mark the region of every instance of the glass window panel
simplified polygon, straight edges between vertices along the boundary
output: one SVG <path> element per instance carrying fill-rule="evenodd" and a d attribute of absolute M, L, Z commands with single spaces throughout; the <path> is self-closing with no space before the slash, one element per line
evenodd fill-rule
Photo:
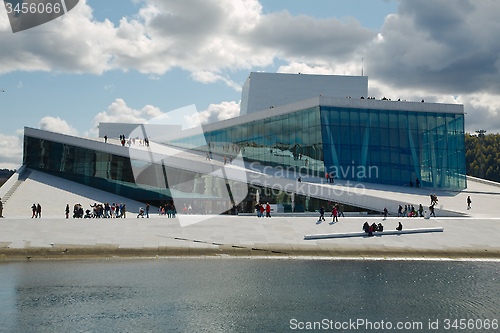
<path fill-rule="evenodd" d="M 341 126 L 340 129 L 340 143 L 343 144 L 350 144 L 350 138 L 351 140 L 350 131 L 350 127 L 346 126 Z"/>
<path fill-rule="evenodd" d="M 330 113 L 329 111 L 330 124 L 334 125 L 338 125 L 340 120 L 340 113 L 339 111 L 335 109 L 331 109 Z"/>
<path fill-rule="evenodd" d="M 373 145 L 371 146 L 370 146 L 368 154 L 369 158 L 369 164 L 372 165 L 377 165 L 380 163 L 381 159 L 381 148 L 377 145 Z"/>
<path fill-rule="evenodd" d="M 340 162 L 341 160 L 341 164 L 346 165 L 350 165 L 352 160 L 351 157 L 351 146 L 349 145 L 341 145 L 340 150 L 338 153 Z"/>
<path fill-rule="evenodd" d="M 410 129 L 413 130 L 417 130 L 418 126 L 418 122 L 417 115 L 414 113 L 410 113 L 408 116 L 408 124 Z"/>
<path fill-rule="evenodd" d="M 427 130 L 434 130 L 436 127 L 436 116 L 434 114 L 430 114 L 428 115 L 427 116 Z"/>
<path fill-rule="evenodd" d="M 350 135 L 351 135 L 350 139 L 351 139 L 350 143 L 353 144 L 361 145 L 363 144 L 364 130 L 362 133 L 361 130 L 359 127 L 351 127 L 349 130 Z"/>
<path fill-rule="evenodd" d="M 369 115 L 367 111 L 360 111 L 359 114 L 359 122 L 361 127 L 363 127 L 367 126 L 368 122 L 368 119 Z"/>
<path fill-rule="evenodd" d="M 427 117 L 424 115 L 419 115 L 417 116 L 418 120 L 418 129 L 421 133 L 422 132 L 426 130 L 427 130 Z"/>
<path fill-rule="evenodd" d="M 340 112 L 340 118 L 339 125 L 342 126 L 349 126 L 350 117 L 349 116 L 349 112 L 344 110 Z"/>
<path fill-rule="evenodd" d="M 389 126 L 389 117 L 387 112 L 385 111 L 380 111 L 379 114 L 379 119 L 380 127 L 383 128 L 388 128 Z"/>
<path fill-rule="evenodd" d="M 392 147 L 399 147 L 400 144 L 399 139 L 399 131 L 395 130 L 390 130 L 389 133 L 390 141 L 389 145 Z"/>
<path fill-rule="evenodd" d="M 390 140 L 389 133 L 391 132 L 386 129 L 381 129 L 380 134 L 380 145 L 382 146 L 386 146 L 386 147 L 390 146 Z"/>
<path fill-rule="evenodd" d="M 361 163 L 361 146 L 359 145 L 351 145 L 351 160 L 355 162 L 353 163 L 357 166 L 359 166 Z"/>
<path fill-rule="evenodd" d="M 405 148 L 408 148 L 409 146 L 408 130 L 400 129 L 399 132 L 399 138 L 397 146 Z"/>
<path fill-rule="evenodd" d="M 376 128 L 370 128 L 370 138 L 369 142 L 370 146 L 375 147 L 379 146 L 380 144 L 380 129 Z"/>
<path fill-rule="evenodd" d="M 379 117 L 379 115 L 378 110 L 369 110 L 370 124 L 371 127 L 374 128 L 380 128 Z"/>
<path fill-rule="evenodd" d="M 350 126 L 355 126 L 355 127 L 359 126 L 359 114 L 357 109 L 351 109 L 350 113 Z"/>
<path fill-rule="evenodd" d="M 397 129 L 399 124 L 398 119 L 398 115 L 394 112 L 389 112 L 389 128 L 392 129 Z"/>
<path fill-rule="evenodd" d="M 408 118 L 406 113 L 401 113 L 401 111 L 398 115 L 399 124 L 399 128 L 402 129 L 407 129 L 408 125 Z"/>
<path fill-rule="evenodd" d="M 390 148 L 386 147 L 381 147 L 381 155 L 380 153 L 381 161 L 382 163 L 386 164 L 390 163 L 391 155 Z"/>

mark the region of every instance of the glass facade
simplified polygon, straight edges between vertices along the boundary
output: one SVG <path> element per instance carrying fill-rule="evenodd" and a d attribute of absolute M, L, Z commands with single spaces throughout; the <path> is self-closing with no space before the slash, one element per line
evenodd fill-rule
<path fill-rule="evenodd" d="M 312 175 L 323 176 L 329 172 L 335 179 L 402 186 L 416 186 L 417 181 L 423 187 L 438 188 L 465 189 L 466 185 L 464 128 L 464 114 L 347 108 L 326 106 L 318 106 L 312 108 L 208 132 L 203 135 L 178 139 L 171 143 L 193 149 L 206 150 L 219 155 L 237 154 L 241 150 L 246 161 L 256 161 L 264 165 L 279 166 Z"/>
<path fill-rule="evenodd" d="M 223 197 L 220 193 L 220 188 L 226 188 L 226 181 L 214 178 L 204 174 L 200 174 L 168 167 L 160 163 L 151 163 L 112 154 L 42 139 L 24 136 L 24 165 L 29 168 L 47 173 L 85 185 L 135 200 L 149 203 L 157 206 L 174 200 L 177 207 L 184 204 L 191 205 L 196 212 L 206 213 L 212 210 L 216 206 L 223 206 L 230 210 L 230 203 L 219 199 Z M 234 196 L 241 195 L 233 191 L 241 189 L 241 186 L 235 186 L 229 181 Z M 134 174 L 134 169 L 142 172 Z M 219 207 L 216 211 L 225 211 Z"/>
<path fill-rule="evenodd" d="M 111 154 L 43 139 L 24 136 L 24 165 L 29 168 L 40 171 L 121 196 L 159 206 L 167 202 L 174 202 L 177 208 L 191 205 L 194 213 L 206 214 L 215 211 L 219 212 L 230 211 L 231 203 L 226 200 L 221 200 L 220 188 L 230 187 L 233 197 L 245 197 L 235 191 L 247 189 L 247 197 L 237 206 L 240 212 L 253 213 L 257 189 L 260 193 L 260 197 L 263 202 L 278 203 L 283 205 L 285 212 L 291 212 L 292 204 L 290 194 L 280 190 L 273 190 L 254 185 L 242 184 L 230 180 L 216 179 L 209 175 L 192 173 L 185 170 L 173 169 L 157 163 L 151 163 Z M 328 207 L 328 202 L 318 199 L 299 195 L 295 195 L 295 212 L 312 211 L 318 210 L 320 206 Z M 138 168 L 144 170 L 138 175 L 134 175 L 133 168 Z M 346 211 L 356 209 L 346 205 Z"/>
<path fill-rule="evenodd" d="M 319 107 L 315 107 L 296 112 L 267 118 L 244 124 L 205 133 L 206 134 L 172 141 L 172 144 L 192 149 L 207 150 L 219 156 L 235 155 L 241 151 L 245 161 L 255 161 L 266 165 L 293 168 L 303 173 L 320 176 L 324 173 L 323 148 Z"/>
<path fill-rule="evenodd" d="M 352 109 L 333 107 L 322 107 L 320 111 L 325 157 L 324 161 L 328 171 L 333 173 L 336 178 L 358 181 L 403 186 L 415 186 L 418 178 L 422 187 L 466 189 L 464 126 L 464 114 L 420 112 L 385 110 Z"/>

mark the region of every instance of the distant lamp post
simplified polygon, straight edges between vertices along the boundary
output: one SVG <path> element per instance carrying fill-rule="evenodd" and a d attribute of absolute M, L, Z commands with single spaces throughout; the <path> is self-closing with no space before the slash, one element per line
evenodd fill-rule
<path fill-rule="evenodd" d="M 477 130 L 474 132 L 478 133 L 478 137 L 484 137 L 486 132 L 487 132 L 486 130 L 482 129 L 481 130 Z"/>

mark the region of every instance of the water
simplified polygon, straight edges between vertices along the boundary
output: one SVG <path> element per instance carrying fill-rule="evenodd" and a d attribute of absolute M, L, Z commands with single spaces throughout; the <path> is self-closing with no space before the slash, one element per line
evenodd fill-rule
<path fill-rule="evenodd" d="M 445 319 L 473 319 L 478 321 L 468 332 L 494 332 L 495 330 L 478 330 L 476 325 L 500 318 L 500 262 L 387 261 L 262 260 L 258 259 L 154 259 L 150 260 L 83 261 L 7 263 L 0 264 L 0 332 L 280 332 L 297 331 L 309 322 L 331 320 L 331 330 L 301 330 L 338 332 L 347 331 L 372 332 L 397 331 L 429 332 L 429 321 L 439 324 L 437 332 L 458 330 L 444 330 Z M 382 329 L 388 327 L 362 326 L 336 330 L 334 326 L 358 320 L 370 321 L 374 325 L 385 323 L 423 323 L 408 330 Z"/>

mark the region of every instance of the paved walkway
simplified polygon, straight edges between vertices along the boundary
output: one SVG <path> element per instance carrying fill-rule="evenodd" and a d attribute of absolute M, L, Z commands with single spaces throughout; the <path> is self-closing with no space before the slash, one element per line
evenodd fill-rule
<path fill-rule="evenodd" d="M 427 220 L 420 218 L 389 218 L 385 220 L 381 217 L 347 217 L 332 225 L 327 221 L 318 224 L 316 217 L 275 217 L 268 219 L 249 216 L 183 216 L 201 222 L 182 228 L 177 220 L 155 215 L 148 219 L 129 215 L 126 219 L 66 219 L 59 217 L 46 217 L 35 219 L 21 217 L 0 219 L 0 260 L 31 260 L 47 258 L 125 257 L 183 256 L 249 256 L 266 257 L 277 256 L 286 257 L 411 258 L 461 258 L 500 259 L 500 243 L 497 238 L 500 233 L 500 219 L 444 218 L 434 218 Z M 393 230 L 400 220 L 405 228 L 444 227 L 444 232 L 436 233 L 338 239 L 304 240 L 306 234 L 360 231 L 365 220 L 384 224 L 386 230 Z"/>

